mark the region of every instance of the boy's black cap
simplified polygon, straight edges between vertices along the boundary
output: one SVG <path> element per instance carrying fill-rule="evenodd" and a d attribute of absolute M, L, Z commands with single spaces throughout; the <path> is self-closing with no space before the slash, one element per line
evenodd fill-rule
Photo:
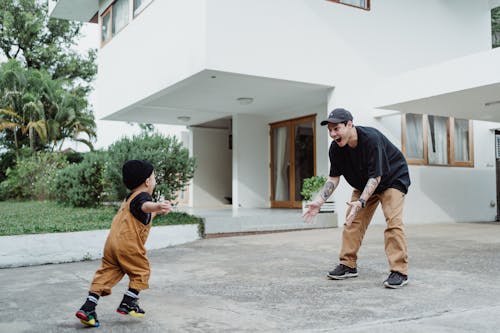
<path fill-rule="evenodd" d="M 322 127 L 323 126 L 329 123 L 342 123 L 348 121 L 352 121 L 353 119 L 352 115 L 351 114 L 348 110 L 341 108 L 337 108 L 330 112 L 328 119 L 324 120 L 320 123 Z"/>
<path fill-rule="evenodd" d="M 150 177 L 152 173 L 154 168 L 152 164 L 145 160 L 130 160 L 125 162 L 122 168 L 123 181 L 125 185 L 128 189 L 132 190 L 144 183 L 146 179 Z"/>

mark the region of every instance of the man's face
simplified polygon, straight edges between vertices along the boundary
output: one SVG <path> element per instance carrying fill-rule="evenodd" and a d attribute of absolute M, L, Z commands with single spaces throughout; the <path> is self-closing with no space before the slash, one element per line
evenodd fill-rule
<path fill-rule="evenodd" d="M 352 127 L 352 123 L 350 120 L 347 124 L 347 125 L 343 123 L 331 123 L 327 124 L 330 137 L 336 142 L 339 147 L 344 147 L 348 142 L 350 135 L 350 130 Z"/>

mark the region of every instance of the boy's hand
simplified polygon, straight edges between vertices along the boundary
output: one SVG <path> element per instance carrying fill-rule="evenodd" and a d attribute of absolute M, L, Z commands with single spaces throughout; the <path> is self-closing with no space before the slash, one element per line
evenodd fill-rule
<path fill-rule="evenodd" d="M 163 200 L 165 201 L 157 202 L 157 209 L 156 213 L 159 214 L 167 214 L 173 210 L 171 203 L 167 200 Z"/>

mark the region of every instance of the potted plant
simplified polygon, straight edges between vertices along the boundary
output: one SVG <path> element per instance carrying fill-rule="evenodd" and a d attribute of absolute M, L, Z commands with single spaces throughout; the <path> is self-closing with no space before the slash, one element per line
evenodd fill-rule
<path fill-rule="evenodd" d="M 302 188 L 301 193 L 303 197 L 302 206 L 304 212 L 307 210 L 306 205 L 310 202 L 315 199 L 316 196 L 323 187 L 326 181 L 327 181 L 327 177 L 323 176 L 312 176 L 312 177 L 304 179 Z M 328 201 L 323 204 L 319 212 L 334 212 L 334 201 Z"/>

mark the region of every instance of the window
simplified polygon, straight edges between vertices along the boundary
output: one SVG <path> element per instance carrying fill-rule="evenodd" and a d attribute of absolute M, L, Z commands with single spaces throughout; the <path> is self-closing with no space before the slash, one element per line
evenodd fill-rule
<path fill-rule="evenodd" d="M 147 7 L 154 0 L 114 0 L 111 4 L 101 15 L 101 46 L 105 44 L 129 23 L 132 18 L 131 13 L 132 13 L 134 18 Z"/>
<path fill-rule="evenodd" d="M 495 48 L 500 46 L 500 7 L 496 7 L 491 10 L 491 23 L 492 43 L 492 47 Z"/>
<path fill-rule="evenodd" d="M 370 0 L 327 0 L 329 1 L 338 3 L 342 4 L 359 8 L 367 10 L 370 10 Z"/>
<path fill-rule="evenodd" d="M 107 11 L 106 10 L 102 16 L 101 31 L 101 43 L 104 43 L 111 38 L 111 6 Z"/>
<path fill-rule="evenodd" d="M 101 45 L 106 43 L 122 29 L 128 24 L 129 20 L 129 0 L 116 0 L 105 10 L 101 16 Z"/>
<path fill-rule="evenodd" d="M 118 0 L 113 3 L 112 8 L 112 35 L 114 36 L 129 23 L 129 0 Z"/>
<path fill-rule="evenodd" d="M 407 159 L 409 164 L 426 165 L 454 166 L 473 167 L 472 121 L 461 119 L 449 118 L 441 116 L 424 115 L 420 114 L 402 114 L 402 150 Z"/>
<path fill-rule="evenodd" d="M 133 16 L 135 17 L 147 7 L 152 1 L 153 0 L 134 0 L 133 3 Z"/>

